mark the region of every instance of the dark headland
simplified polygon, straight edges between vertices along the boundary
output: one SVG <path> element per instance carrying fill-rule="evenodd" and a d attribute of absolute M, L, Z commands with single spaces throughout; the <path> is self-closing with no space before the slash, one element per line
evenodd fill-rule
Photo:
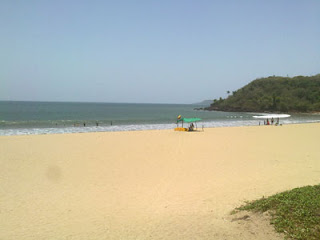
<path fill-rule="evenodd" d="M 230 92 L 228 91 L 229 96 L 226 98 L 214 99 L 212 104 L 208 107 L 202 109 L 207 110 L 223 111 L 234 112 L 294 112 L 305 113 L 320 112 L 320 74 L 313 76 L 297 76 L 292 78 L 288 77 L 271 76 L 266 78 L 260 78 L 253 81 L 236 91 Z"/>

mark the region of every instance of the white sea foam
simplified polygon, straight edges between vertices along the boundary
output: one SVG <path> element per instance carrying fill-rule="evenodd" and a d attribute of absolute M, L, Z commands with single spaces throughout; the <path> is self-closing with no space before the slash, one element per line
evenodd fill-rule
<path fill-rule="evenodd" d="M 11 135 L 27 135 L 50 134 L 76 133 L 95 132 L 104 132 L 127 131 L 152 130 L 173 129 L 176 127 L 176 124 L 142 124 L 136 125 L 132 124 L 130 125 L 97 126 L 79 127 L 68 127 L 46 128 L 29 128 L 7 129 L 0 129 L 0 135 L 8 136 Z M 221 120 L 198 122 L 197 125 L 198 129 L 206 128 L 221 127 L 246 126 L 252 126 L 261 124 L 264 124 L 257 120 L 237 120 L 231 119 L 229 120 Z M 311 123 L 320 122 L 320 120 L 302 119 L 290 119 L 291 118 L 279 122 L 282 124 Z"/>
<path fill-rule="evenodd" d="M 269 119 L 273 118 L 275 119 L 278 118 L 287 118 L 291 116 L 292 115 L 286 114 L 263 114 L 265 115 L 253 116 L 253 118 L 260 119 L 266 119 L 271 118 Z"/>

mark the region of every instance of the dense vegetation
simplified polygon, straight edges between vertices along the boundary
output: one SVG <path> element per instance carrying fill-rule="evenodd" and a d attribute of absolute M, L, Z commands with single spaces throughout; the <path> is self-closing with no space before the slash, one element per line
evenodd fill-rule
<path fill-rule="evenodd" d="M 277 231 L 285 234 L 286 238 L 301 240 L 320 240 L 320 185 L 316 185 L 314 186 L 309 186 L 298 188 L 271 196 L 272 197 L 264 198 L 251 202 L 237 209 L 237 211 L 244 210 L 261 212 L 270 211 L 272 218 L 272 223 Z"/>
<path fill-rule="evenodd" d="M 299 76 L 291 78 L 287 77 L 281 77 L 273 76 L 266 78 L 257 79 L 240 89 L 234 92 L 225 99 L 215 99 L 214 102 L 205 110 L 231 111 L 262 112 L 320 112 L 320 74 L 308 77 L 304 76 Z"/>

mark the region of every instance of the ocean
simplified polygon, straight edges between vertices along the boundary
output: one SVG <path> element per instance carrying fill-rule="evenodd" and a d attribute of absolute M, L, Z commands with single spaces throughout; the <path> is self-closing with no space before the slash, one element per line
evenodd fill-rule
<path fill-rule="evenodd" d="M 201 118 L 203 120 L 197 123 L 197 128 L 241 126 L 263 125 L 263 120 L 257 120 L 252 117 L 258 113 L 238 113 L 196 110 L 195 109 L 203 106 L 187 104 L 144 104 L 122 103 L 86 103 L 64 102 L 32 102 L 10 101 L 0 101 L 0 135 L 17 135 L 40 134 L 74 133 L 89 132 L 128 131 L 142 130 L 163 129 L 173 129 L 176 125 L 176 120 L 178 115 L 188 118 L 195 117 Z M 290 118 L 280 119 L 281 124 L 320 122 L 320 115 L 312 114 L 293 114 Z"/>

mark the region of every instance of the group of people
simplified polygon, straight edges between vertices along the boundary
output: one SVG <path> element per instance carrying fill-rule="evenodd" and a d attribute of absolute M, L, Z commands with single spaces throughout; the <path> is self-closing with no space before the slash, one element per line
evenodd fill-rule
<path fill-rule="evenodd" d="M 275 118 L 271 118 L 270 122 L 268 118 L 265 120 L 264 121 L 264 125 L 271 125 L 276 124 L 274 125 L 279 125 L 279 118 L 277 118 L 276 123 L 274 119 Z"/>
<path fill-rule="evenodd" d="M 76 123 L 72 124 L 75 126 L 73 127 L 78 127 L 82 125 L 84 126 L 82 127 L 86 127 L 87 123 L 85 122 L 83 122 L 83 124 Z M 99 123 L 97 120 L 95 124 L 98 128 L 99 125 Z M 111 120 L 110 124 L 112 127 L 113 124 Z"/>
<path fill-rule="evenodd" d="M 194 124 L 192 122 L 189 127 L 189 131 L 193 131 L 194 129 Z"/>

